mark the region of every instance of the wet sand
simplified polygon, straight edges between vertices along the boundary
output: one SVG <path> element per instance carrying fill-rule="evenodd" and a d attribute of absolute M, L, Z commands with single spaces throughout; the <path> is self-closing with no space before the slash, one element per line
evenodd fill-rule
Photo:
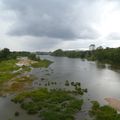
<path fill-rule="evenodd" d="M 115 98 L 105 98 L 105 101 L 107 101 L 108 105 L 115 109 L 116 110 L 120 112 L 120 100 Z"/>

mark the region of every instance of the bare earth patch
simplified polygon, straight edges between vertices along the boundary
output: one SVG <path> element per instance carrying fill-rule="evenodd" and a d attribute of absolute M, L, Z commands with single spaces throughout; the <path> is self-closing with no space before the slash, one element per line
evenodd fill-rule
<path fill-rule="evenodd" d="M 29 89 L 31 89 L 32 82 L 35 78 L 36 79 L 34 75 L 30 75 L 26 74 L 31 70 L 32 66 L 33 68 L 40 67 L 48 67 L 51 62 L 47 60 L 41 60 L 37 61 L 31 60 L 27 57 L 21 57 L 17 58 L 17 60 L 11 60 L 3 61 L 0 65 L 0 96 L 2 95 L 6 95 L 6 94 L 19 92 Z"/>
<path fill-rule="evenodd" d="M 120 112 L 120 100 L 113 98 L 105 98 L 105 101 L 107 101 L 109 105 L 110 106 L 116 110 Z"/>
<path fill-rule="evenodd" d="M 30 66 L 30 65 L 38 62 L 36 61 L 31 60 L 26 57 L 20 57 L 22 58 L 18 58 L 18 62 L 15 64 L 20 67 L 25 66 Z"/>
<path fill-rule="evenodd" d="M 21 92 L 30 88 L 33 80 L 34 80 L 34 76 L 30 75 L 31 76 L 21 76 L 17 78 L 17 77 L 8 81 L 3 84 L 2 89 L 0 92 L 0 95 L 4 96 L 3 95 L 5 96 L 6 95 L 9 93 L 14 93 L 12 92 L 16 93 Z"/>

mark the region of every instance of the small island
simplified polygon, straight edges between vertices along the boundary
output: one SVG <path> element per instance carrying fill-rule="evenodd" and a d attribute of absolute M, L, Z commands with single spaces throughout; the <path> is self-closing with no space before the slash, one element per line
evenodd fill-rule
<path fill-rule="evenodd" d="M 83 104 L 83 100 L 81 99 L 77 99 L 70 94 L 69 92 L 61 90 L 53 90 L 49 91 L 46 89 L 37 89 L 39 90 L 35 90 L 28 92 L 24 92 L 18 95 L 14 98 L 12 100 L 13 102 L 18 103 L 19 103 L 22 108 L 27 111 L 28 114 L 38 114 L 41 119 L 42 117 L 42 120 L 74 120 L 74 114 L 80 110 L 81 110 L 82 104 Z"/>

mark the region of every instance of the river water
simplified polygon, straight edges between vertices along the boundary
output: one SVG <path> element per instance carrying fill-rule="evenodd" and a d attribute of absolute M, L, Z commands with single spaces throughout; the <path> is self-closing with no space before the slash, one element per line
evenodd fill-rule
<path fill-rule="evenodd" d="M 98 63 L 85 60 L 68 58 L 66 57 L 55 57 L 47 55 L 42 55 L 41 58 L 44 59 L 48 59 L 55 62 L 48 67 L 50 68 L 34 69 L 30 72 L 30 74 L 34 74 L 37 78 L 33 83 L 33 88 L 42 87 L 46 87 L 49 89 L 57 88 L 58 89 L 64 89 L 71 90 L 74 88 L 71 86 L 65 86 L 65 81 L 67 80 L 70 82 L 80 82 L 82 87 L 83 88 L 87 88 L 88 92 L 83 96 L 85 103 L 83 106 L 82 112 L 78 112 L 76 115 L 76 120 L 83 120 L 87 117 L 88 120 L 88 113 L 86 112 L 90 107 L 90 102 L 91 100 L 95 100 L 99 101 L 102 105 L 107 104 L 104 99 L 104 98 L 109 97 L 120 99 L 120 70 L 112 70 L 109 66 L 109 65 L 98 64 Z M 7 96 L 9 97 L 1 97 L 0 100 L 0 120 L 39 120 L 41 119 L 36 116 L 30 116 L 26 114 L 24 110 L 23 110 L 19 107 L 20 106 L 15 104 L 10 101 L 11 97 L 12 96 Z M 15 111 L 19 111 L 20 112 L 20 116 L 19 117 L 15 117 L 14 115 Z M 49 82 L 49 87 L 48 85 Z"/>

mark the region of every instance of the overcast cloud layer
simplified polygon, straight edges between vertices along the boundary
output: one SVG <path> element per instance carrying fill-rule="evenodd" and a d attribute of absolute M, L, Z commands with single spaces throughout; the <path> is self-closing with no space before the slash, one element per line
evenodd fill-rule
<path fill-rule="evenodd" d="M 2 29 L 0 33 L 1 36 L 0 41 L 1 43 L 0 47 L 8 47 L 14 50 L 32 50 L 30 51 L 37 50 L 54 50 L 59 48 L 66 49 L 87 49 L 89 45 L 93 43 L 98 46 L 102 45 L 112 47 L 118 47 L 120 44 L 120 4 L 119 0 L 74 0 L 23 0 L 25 1 L 19 0 L 0 0 L 0 25 Z"/>

